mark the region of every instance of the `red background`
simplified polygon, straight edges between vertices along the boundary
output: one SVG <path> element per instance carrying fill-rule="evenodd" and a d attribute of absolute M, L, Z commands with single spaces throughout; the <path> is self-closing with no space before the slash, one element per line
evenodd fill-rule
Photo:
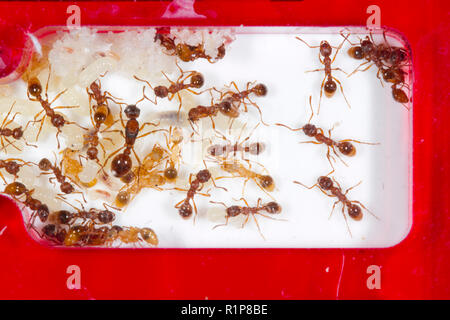
<path fill-rule="evenodd" d="M 449 156 L 448 130 L 449 110 L 448 78 L 449 72 L 449 1 L 384 0 L 372 1 L 246 1 L 214 1 L 198 0 L 195 5 L 196 12 L 208 16 L 202 20 L 169 20 L 159 18 L 170 2 L 77 2 L 81 10 L 82 25 L 129 25 L 182 24 L 193 25 L 365 25 L 368 15 L 365 8 L 374 3 L 381 7 L 381 24 L 401 31 L 411 43 L 414 60 L 415 80 L 414 84 L 413 193 L 413 227 L 408 237 L 397 246 L 386 249 L 219 249 L 215 250 L 181 249 L 134 250 L 102 249 L 90 250 L 46 248 L 35 243 L 26 233 L 20 213 L 13 203 L 6 199 L 0 199 L 0 231 L 6 224 L 7 228 L 0 237 L 0 299 L 114 299 L 118 298 L 175 299 L 349 299 L 355 298 L 378 299 L 450 298 L 449 248 L 450 242 L 448 206 Z M 0 39 L 9 39 L 11 47 L 20 42 L 22 31 L 33 31 L 47 25 L 65 25 L 67 6 L 72 2 L 0 2 Z M 82 290 L 68 290 L 66 284 L 68 265 L 80 265 Z M 369 290 L 366 285 L 368 265 L 381 265 L 381 290 Z"/>

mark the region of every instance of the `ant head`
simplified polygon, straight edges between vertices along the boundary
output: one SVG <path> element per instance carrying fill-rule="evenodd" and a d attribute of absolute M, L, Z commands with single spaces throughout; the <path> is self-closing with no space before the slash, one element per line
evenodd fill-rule
<path fill-rule="evenodd" d="M 271 214 L 277 214 L 281 212 L 281 206 L 276 202 L 269 202 L 264 206 L 267 212 Z"/>
<path fill-rule="evenodd" d="M 318 178 L 318 183 L 321 189 L 325 190 L 329 190 L 333 187 L 333 183 L 332 179 L 326 176 L 322 176 Z"/>
<path fill-rule="evenodd" d="M 311 124 L 305 124 L 302 129 L 306 136 L 312 137 L 316 136 L 317 132 L 317 127 L 315 125 Z"/>
<path fill-rule="evenodd" d="M 168 88 L 164 86 L 156 86 L 154 89 L 154 93 L 157 97 L 162 98 L 164 98 L 168 96 Z"/>
<path fill-rule="evenodd" d="M 41 159 L 38 165 L 39 169 L 43 171 L 47 171 L 51 169 L 52 165 L 50 161 L 50 160 L 46 159 L 48 158 L 45 158 Z"/>
<path fill-rule="evenodd" d="M 116 200 L 115 202 L 118 207 L 123 207 L 129 203 L 130 199 L 130 195 L 128 192 L 124 191 L 120 191 L 116 196 Z"/>
<path fill-rule="evenodd" d="M 173 180 L 177 178 L 178 174 L 177 169 L 171 166 L 164 170 L 164 177 L 169 180 Z"/>
<path fill-rule="evenodd" d="M 27 192 L 27 189 L 25 185 L 19 182 L 12 182 L 5 187 L 4 193 L 5 193 L 12 196 L 19 196 Z"/>
<path fill-rule="evenodd" d="M 45 235 L 49 237 L 54 237 L 56 234 L 56 225 L 54 224 L 48 224 L 44 226 L 42 230 Z"/>
<path fill-rule="evenodd" d="M 322 41 L 320 45 L 320 53 L 323 57 L 327 57 L 331 56 L 332 50 L 332 48 L 330 44 L 326 41 Z"/>
<path fill-rule="evenodd" d="M 111 163 L 111 169 L 114 176 L 119 178 L 122 177 L 130 171 L 132 166 L 132 161 L 129 155 L 125 154 L 126 153 L 122 153 L 114 157 Z"/>
<path fill-rule="evenodd" d="M 229 207 L 226 210 L 227 216 L 232 217 L 234 217 L 240 214 L 241 214 L 242 210 L 243 209 L 239 206 L 234 205 Z"/>
<path fill-rule="evenodd" d="M 38 210 L 42 203 L 40 200 L 32 198 L 29 203 L 29 206 L 31 210 Z"/>
<path fill-rule="evenodd" d="M 40 96 L 42 92 L 42 86 L 40 82 L 37 78 L 33 78 L 28 81 L 28 91 L 31 96 L 36 97 L 36 98 Z"/>
<path fill-rule="evenodd" d="M 210 170 L 204 169 L 198 172 L 196 176 L 200 183 L 206 183 L 211 177 L 211 175 L 209 171 Z"/>
<path fill-rule="evenodd" d="M 23 136 L 23 132 L 21 127 L 14 128 L 12 132 L 13 138 L 18 140 L 19 139 Z"/>
<path fill-rule="evenodd" d="M 224 148 L 220 145 L 219 145 L 215 144 L 217 145 L 212 145 L 208 147 L 207 152 L 209 154 L 212 156 L 219 156 L 223 155 L 224 151 Z"/>
<path fill-rule="evenodd" d="M 115 218 L 115 214 L 112 212 L 108 210 L 104 210 L 100 212 L 99 212 L 98 216 L 98 220 L 103 223 L 111 223 Z"/>
<path fill-rule="evenodd" d="M 258 155 L 264 151 L 265 149 L 265 147 L 264 143 L 261 143 L 257 142 L 255 143 L 251 143 L 249 146 L 249 153 L 253 155 Z"/>
<path fill-rule="evenodd" d="M 140 109 L 135 105 L 128 105 L 125 109 L 125 111 L 124 112 L 127 117 L 127 118 L 131 119 L 135 119 L 139 117 L 140 113 Z"/>
<path fill-rule="evenodd" d="M 185 202 L 180 206 L 179 210 L 178 210 L 181 217 L 183 218 L 187 218 L 191 216 L 193 211 L 191 204 L 189 202 Z"/>
<path fill-rule="evenodd" d="M 353 145 L 353 144 L 347 141 L 343 141 L 345 142 L 339 142 L 338 144 L 338 148 L 341 153 L 347 156 L 354 156 L 356 153 L 356 149 Z"/>
<path fill-rule="evenodd" d="M 36 213 L 41 221 L 42 222 L 46 222 L 47 218 L 48 220 L 49 213 L 49 209 L 47 205 L 43 204 L 41 204 L 38 208 Z"/>
<path fill-rule="evenodd" d="M 265 96 L 267 93 L 267 88 L 264 84 L 260 83 L 261 84 L 257 84 L 253 89 L 254 93 L 258 96 Z"/>
<path fill-rule="evenodd" d="M 156 234 L 152 229 L 148 228 L 141 228 L 139 232 L 143 240 L 150 244 L 155 246 L 158 245 L 159 242 Z"/>
<path fill-rule="evenodd" d="M 365 40 L 361 41 L 361 47 L 364 54 L 365 55 L 370 54 L 374 49 L 374 45 L 368 37 Z"/>
<path fill-rule="evenodd" d="M 100 88 L 96 81 L 95 81 L 91 83 L 89 87 L 90 88 L 92 92 L 97 92 L 101 89 Z"/>
<path fill-rule="evenodd" d="M 361 220 L 363 216 L 361 208 L 357 205 L 351 204 L 352 205 L 348 206 L 348 213 L 351 218 L 357 221 Z"/>
<path fill-rule="evenodd" d="M 195 88 L 199 88 L 203 86 L 204 82 L 204 78 L 202 74 L 197 72 L 193 74 L 190 80 L 191 85 Z"/>
<path fill-rule="evenodd" d="M 269 191 L 272 191 L 274 188 L 274 182 L 272 177 L 268 175 L 264 175 L 259 178 L 261 186 L 265 189 Z"/>
<path fill-rule="evenodd" d="M 218 49 L 217 47 L 218 53 L 216 57 L 216 59 L 221 59 L 225 56 L 226 52 L 225 46 L 223 43 Z"/>
<path fill-rule="evenodd" d="M 13 161 L 8 161 L 10 162 L 6 162 L 5 167 L 6 171 L 10 174 L 16 176 L 20 169 L 20 165 L 17 162 Z"/>
<path fill-rule="evenodd" d="M 67 224 L 73 218 L 73 214 L 70 212 L 66 210 L 61 210 L 56 213 L 57 215 L 57 221 L 61 224 Z"/>
<path fill-rule="evenodd" d="M 408 103 L 409 101 L 409 99 L 405 92 L 401 89 L 397 88 L 394 86 L 392 86 L 392 93 L 394 100 L 400 103 Z"/>
<path fill-rule="evenodd" d="M 337 88 L 336 82 L 334 80 L 330 79 L 329 79 L 325 82 L 324 86 L 324 90 L 325 94 L 328 98 L 333 96 Z"/>
<path fill-rule="evenodd" d="M 361 47 L 362 46 L 354 46 L 356 47 L 351 47 L 348 51 L 349 56 L 355 59 L 360 60 L 364 58 L 364 53 Z"/>

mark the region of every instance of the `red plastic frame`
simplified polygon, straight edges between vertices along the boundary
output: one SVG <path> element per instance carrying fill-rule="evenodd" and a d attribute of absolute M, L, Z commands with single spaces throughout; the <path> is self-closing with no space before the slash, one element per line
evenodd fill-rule
<path fill-rule="evenodd" d="M 39 245 L 28 236 L 19 211 L 13 203 L 5 198 L 0 199 L 0 234 L 6 225 L 0 238 L 0 299 L 274 299 L 385 299 L 450 298 L 449 250 L 450 242 L 450 219 L 448 213 L 449 149 L 448 138 L 449 100 L 448 35 L 450 30 L 448 1 L 430 1 L 425 5 L 419 0 L 378 0 L 376 4 L 381 8 L 382 25 L 399 30 L 410 42 L 414 58 L 413 181 L 413 224 L 411 232 L 403 242 L 391 248 L 383 249 L 160 249 L 153 250 L 111 249 L 86 250 L 49 248 Z M 0 38 L 20 45 L 21 34 L 50 25 L 65 25 L 68 16 L 66 12 L 68 5 L 77 4 L 81 9 L 82 25 L 282 25 L 310 25 L 317 26 L 340 25 L 365 25 L 368 15 L 365 11 L 372 1 L 289 1 L 214 1 L 198 0 L 194 6 L 197 13 L 207 17 L 202 19 L 164 19 L 160 17 L 170 3 L 166 2 L 0 2 Z M 70 291 L 65 284 L 68 276 L 66 272 L 68 265 L 78 265 L 81 269 L 82 289 Z M 369 276 L 366 268 L 371 265 L 381 266 L 381 289 L 369 290 L 365 282 Z"/>

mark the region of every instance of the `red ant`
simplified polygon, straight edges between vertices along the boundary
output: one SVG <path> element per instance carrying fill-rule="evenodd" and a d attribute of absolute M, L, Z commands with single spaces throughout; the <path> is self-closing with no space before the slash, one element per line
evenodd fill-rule
<path fill-rule="evenodd" d="M 213 129 L 215 129 L 215 125 L 213 117 L 217 116 L 218 112 L 219 112 L 233 120 L 239 116 L 240 114 L 237 108 L 232 104 L 232 99 L 228 98 L 217 104 L 213 104 L 213 99 L 211 99 L 211 106 L 202 106 L 200 105 L 196 107 L 189 110 L 188 116 L 188 120 L 194 132 L 197 132 L 192 124 L 203 118 L 209 117 L 211 120 Z"/>
<path fill-rule="evenodd" d="M 233 145 L 223 134 L 219 133 L 221 135 L 222 139 L 228 142 L 227 144 L 215 144 L 208 147 L 207 152 L 210 155 L 214 157 L 218 157 L 228 158 L 229 154 L 233 153 L 233 157 L 236 157 L 237 152 L 241 152 L 243 160 L 244 153 L 248 153 L 252 155 L 258 155 L 264 151 L 265 147 L 264 143 L 257 142 L 249 144 L 244 146 L 244 143 L 249 140 L 251 136 L 256 129 L 259 125 L 259 122 L 252 130 L 248 136 L 240 142 L 241 135 L 247 124 L 244 124 L 241 129 L 240 133 L 236 142 Z"/>
<path fill-rule="evenodd" d="M 66 124 L 74 124 L 78 126 L 83 129 L 88 130 L 80 126 L 74 122 L 70 122 L 65 119 L 62 115 L 55 112 L 54 110 L 59 109 L 64 109 L 77 108 L 80 106 L 68 106 L 56 107 L 52 108 L 51 106 L 60 96 L 66 92 L 65 90 L 57 94 L 53 100 L 49 102 L 47 93 L 51 73 L 51 69 L 49 67 L 49 73 L 46 86 L 45 93 L 45 99 L 42 98 L 42 86 L 40 82 L 37 78 L 33 78 L 28 81 L 28 87 L 27 92 L 28 98 L 32 101 L 36 101 L 40 103 L 43 109 L 34 117 L 34 120 L 28 122 L 27 127 L 31 123 L 41 122 L 40 127 L 38 133 L 36 137 L 36 141 L 37 141 L 43 126 L 45 118 L 49 117 L 53 126 L 57 128 L 57 132 L 56 136 L 58 144 L 58 150 L 60 146 L 58 137 L 61 132 L 61 128 Z M 45 114 L 40 120 L 35 120 L 44 112 Z"/>
<path fill-rule="evenodd" d="M 21 159 L 15 158 L 11 158 L 4 160 L 0 160 L 0 169 L 4 169 L 10 174 L 17 178 L 17 174 L 18 174 L 22 166 L 35 164 L 31 162 L 27 162 Z M 2 173 L 0 171 L 0 176 L 6 184 L 6 181 Z M 19 162 L 23 163 L 21 164 L 17 163 Z"/>
<path fill-rule="evenodd" d="M 376 44 L 371 33 L 369 39 L 368 35 L 364 40 L 360 40 L 360 44 L 353 43 L 348 40 L 348 36 L 344 37 L 352 46 L 348 52 L 351 57 L 360 60 L 364 58 L 367 60 L 360 64 L 348 77 L 359 71 L 365 72 L 374 65 L 378 68 L 377 77 L 383 86 L 380 76 L 381 73 L 383 80 L 394 84 L 391 87 L 394 100 L 403 104 L 405 108 L 409 109 L 405 104 L 409 102 L 409 99 L 406 93 L 400 88 L 398 86 L 408 86 L 404 83 L 406 72 L 402 70 L 402 63 L 406 60 L 408 56 L 405 49 L 396 47 L 389 46 L 386 39 L 385 32 L 383 32 L 384 39 L 386 44 Z M 369 63 L 371 64 L 360 71 L 360 68 Z"/>
<path fill-rule="evenodd" d="M 125 129 L 125 133 L 120 130 L 111 130 L 105 132 L 114 132 L 119 131 L 125 139 L 125 143 L 124 146 L 111 153 L 106 159 L 101 169 L 106 165 L 109 159 L 115 155 L 113 159 L 111 163 L 111 169 L 114 176 L 119 178 L 124 176 L 129 173 L 132 167 L 132 161 L 130 155 L 132 150 L 140 166 L 141 162 L 134 149 L 134 145 L 136 140 L 158 131 L 165 130 L 163 129 L 154 130 L 138 136 L 139 132 L 141 132 L 146 125 L 158 126 L 159 124 L 147 122 L 139 126 L 139 123 L 137 119 L 140 115 L 140 109 L 135 105 L 144 99 L 143 97 L 141 100 L 132 105 L 127 105 L 124 112 L 128 119 L 125 125 L 122 115 L 122 107 L 120 106 L 121 111 L 120 113 L 120 117 L 122 125 Z M 123 152 L 116 155 L 121 149 Z"/>
<path fill-rule="evenodd" d="M 214 61 L 212 57 L 206 54 L 203 43 L 194 46 L 183 43 L 175 44 L 174 38 L 169 36 L 170 32 L 169 28 L 158 28 L 154 40 L 154 42 L 160 41 L 161 45 L 167 50 L 167 55 L 177 55 L 182 61 L 187 62 L 193 61 L 199 58 L 207 59 L 209 63 L 214 63 L 225 56 L 225 46 L 223 43 L 218 49 L 218 53 Z"/>
<path fill-rule="evenodd" d="M 218 202 L 210 201 L 212 203 L 219 204 L 223 205 L 226 209 L 226 221 L 224 224 L 220 224 L 213 227 L 214 229 L 220 226 L 224 226 L 228 225 L 229 218 L 235 217 L 242 214 L 246 216 L 246 218 L 242 225 L 242 229 L 245 226 L 249 219 L 250 215 L 252 216 L 255 222 L 261 236 L 265 241 L 265 238 L 262 233 L 258 222 L 255 215 L 259 215 L 269 219 L 278 220 L 264 214 L 260 211 L 266 211 L 269 215 L 277 214 L 281 213 L 282 209 L 278 203 L 273 201 L 265 204 L 262 204 L 261 198 L 259 198 L 255 207 L 250 207 L 246 200 L 243 198 L 239 199 L 245 202 L 246 207 L 240 206 L 235 205 L 228 207 L 222 202 Z"/>
<path fill-rule="evenodd" d="M 333 96 L 337 88 L 336 81 L 339 86 L 342 94 L 349 108 L 351 108 L 349 103 L 344 93 L 342 85 L 340 81 L 332 75 L 332 71 L 340 71 L 346 74 L 346 72 L 339 68 L 332 68 L 331 66 L 343 44 L 346 39 L 337 47 L 332 46 L 325 40 L 321 41 L 320 46 L 312 46 L 302 39 L 298 37 L 295 38 L 299 40 L 306 44 L 310 48 L 320 48 L 319 60 L 324 66 L 324 68 L 317 69 L 308 71 L 306 72 L 311 72 L 324 71 L 325 75 L 321 85 L 319 102 L 318 113 L 320 112 L 321 101 L 322 97 L 322 93 L 325 92 L 325 95 L 329 98 Z M 335 53 L 332 59 L 330 58 L 332 53 L 332 48 L 336 49 Z"/>
<path fill-rule="evenodd" d="M 11 106 L 9 110 L 0 127 L 0 141 L 2 146 L 2 150 L 6 152 L 6 148 L 10 145 L 19 151 L 23 151 L 17 147 L 14 143 L 14 141 L 11 141 L 7 138 L 11 137 L 15 140 L 19 140 L 23 137 L 24 131 L 21 126 L 13 129 L 7 128 L 8 125 L 14 122 L 15 117 L 20 113 L 17 111 L 9 121 L 8 119 L 13 109 L 16 102 L 14 102 Z M 25 141 L 26 145 L 30 146 L 37 147 L 37 146 L 29 144 Z M 4 144 L 4 141 L 6 141 L 7 145 Z"/>
<path fill-rule="evenodd" d="M 180 95 L 180 91 L 185 90 L 198 96 L 204 92 L 195 92 L 190 88 L 194 88 L 198 89 L 202 87 L 204 83 L 204 78 L 202 74 L 196 71 L 183 71 L 177 63 L 178 70 L 179 69 L 181 74 L 175 82 L 169 79 L 167 75 L 163 72 L 164 77 L 169 81 L 170 85 L 169 87 L 160 85 L 160 86 L 153 87 L 148 81 L 141 79 L 136 76 L 133 77 L 138 81 L 145 82 L 154 92 L 155 96 L 156 96 L 154 101 L 149 98 L 145 95 L 145 86 L 144 89 L 144 97 L 148 100 L 157 105 L 156 97 L 162 98 L 168 97 L 170 102 L 176 95 L 180 102 L 178 110 L 178 114 L 180 112 L 182 105 L 182 100 Z M 185 83 L 188 79 L 190 83 Z"/>
<path fill-rule="evenodd" d="M 44 173 L 44 174 L 48 173 L 48 171 L 54 172 L 53 173 L 55 177 L 50 178 L 50 183 L 55 178 L 60 185 L 60 189 L 63 194 L 59 194 L 60 197 L 64 194 L 73 194 L 77 193 L 82 195 L 84 199 L 84 196 L 82 192 L 75 192 L 75 189 L 73 185 L 68 181 L 69 179 L 62 173 L 61 169 L 61 165 L 62 161 L 60 162 L 59 166 L 56 165 L 56 161 L 54 165 L 46 158 L 42 158 L 38 164 L 39 169 L 45 172 Z"/>
<path fill-rule="evenodd" d="M 374 143 L 364 142 L 352 139 L 347 139 L 336 141 L 331 138 L 331 132 L 334 128 L 328 130 L 328 137 L 326 137 L 322 128 L 319 128 L 312 124 L 310 122 L 314 114 L 311 101 L 311 97 L 310 95 L 309 103 L 311 110 L 311 116 L 308 121 L 308 123 L 303 126 L 299 128 L 292 128 L 284 124 L 276 123 L 277 126 L 282 126 L 292 131 L 297 131 L 302 130 L 307 136 L 315 139 L 317 141 L 312 141 L 300 142 L 302 143 L 325 144 L 327 147 L 327 157 L 330 164 L 333 167 L 330 157 L 330 148 L 336 156 L 346 165 L 347 165 L 340 157 L 336 151 L 336 147 L 340 152 L 340 153 L 346 156 L 353 157 L 356 153 L 356 148 L 351 142 L 359 143 L 361 144 L 376 145 L 380 143 Z"/>
<path fill-rule="evenodd" d="M 195 175 L 195 179 L 193 181 L 192 178 L 193 174 L 190 174 L 189 178 L 189 182 L 190 186 L 188 190 L 178 189 L 180 188 L 173 188 L 176 190 L 183 191 L 187 191 L 187 195 L 186 198 L 175 205 L 181 217 L 185 218 L 189 218 L 192 214 L 193 210 L 192 206 L 189 201 L 192 200 L 194 207 L 195 213 L 197 216 L 197 208 L 195 204 L 194 199 L 195 194 L 199 192 L 203 188 L 204 184 L 211 180 L 213 184 L 216 188 L 221 188 L 227 191 L 227 188 L 219 187 L 215 184 L 214 179 L 208 169 L 202 169 Z M 205 196 L 209 196 L 209 194 L 204 194 Z"/>
<path fill-rule="evenodd" d="M 49 211 L 48 206 L 44 204 L 39 200 L 32 197 L 34 190 L 28 190 L 26 186 L 22 183 L 18 182 L 12 182 L 5 187 L 4 193 L 10 196 L 19 201 L 17 197 L 20 197 L 21 195 L 25 195 L 25 200 L 21 201 L 25 206 L 30 208 L 34 212 L 30 219 L 28 226 L 29 229 L 33 224 L 37 215 L 43 223 L 46 221 L 49 215 Z"/>
<path fill-rule="evenodd" d="M 92 107 L 94 114 L 91 118 L 94 125 L 97 129 L 103 124 L 108 128 L 112 126 L 115 122 L 112 115 L 111 111 L 108 105 L 108 100 L 118 103 L 112 98 L 117 98 L 107 91 L 101 93 L 101 83 L 99 79 L 97 84 L 97 81 L 95 81 L 90 84 L 89 88 L 85 88 L 89 97 L 89 103 L 91 106 L 91 100 L 95 100 L 97 104 Z"/>
<path fill-rule="evenodd" d="M 330 219 L 336 205 L 340 202 L 342 203 L 342 213 L 344 217 L 350 235 L 352 235 L 350 230 L 344 210 L 347 208 L 347 213 L 353 220 L 357 221 L 361 220 L 363 216 L 362 212 L 361 207 L 368 211 L 372 215 L 377 219 L 379 218 L 368 210 L 361 202 L 357 201 L 350 201 L 346 196 L 349 191 L 354 188 L 361 184 L 362 181 L 350 188 L 343 192 L 341 187 L 337 181 L 333 178 L 328 177 L 334 170 L 326 176 L 321 176 L 317 179 L 317 183 L 310 187 L 308 187 L 300 182 L 296 181 L 292 181 L 295 183 L 301 185 L 307 189 L 311 189 L 317 186 L 326 196 L 338 198 L 333 205 L 333 207 L 330 215 Z M 334 183 L 337 185 L 335 187 Z"/>
<path fill-rule="evenodd" d="M 239 108 L 242 103 L 244 106 L 244 112 L 248 112 L 246 100 L 254 106 L 259 111 L 261 121 L 264 125 L 268 125 L 262 120 L 262 114 L 261 110 L 258 105 L 249 98 L 250 94 L 254 94 L 258 97 L 262 97 L 267 95 L 267 88 L 263 83 L 259 83 L 251 87 L 252 83 L 250 82 L 247 83 L 246 90 L 240 91 L 233 80 L 228 87 L 234 86 L 237 92 L 229 91 L 224 92 L 224 93 L 213 87 L 213 91 L 214 90 L 220 93 L 220 99 L 218 100 L 225 101 L 222 99 L 226 98 L 225 100 L 229 101 L 231 104 L 238 103 L 236 109 L 240 109 Z"/>

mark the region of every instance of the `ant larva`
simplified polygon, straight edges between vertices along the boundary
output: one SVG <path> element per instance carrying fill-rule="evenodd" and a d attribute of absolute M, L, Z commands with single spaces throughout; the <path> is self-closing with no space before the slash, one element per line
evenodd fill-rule
<path fill-rule="evenodd" d="M 242 225 L 242 229 L 246 225 L 251 214 L 255 222 L 261 236 L 265 241 L 265 238 L 260 229 L 260 227 L 255 215 L 259 215 L 263 217 L 275 220 L 281 220 L 279 219 L 275 219 L 260 212 L 264 211 L 271 215 L 277 214 L 281 213 L 282 209 L 278 203 L 273 201 L 263 204 L 261 198 L 258 199 L 255 207 L 250 207 L 247 201 L 243 198 L 239 199 L 244 202 L 246 206 L 240 206 L 234 205 L 229 207 L 222 202 L 209 201 L 212 203 L 219 204 L 223 205 L 226 209 L 225 223 L 214 226 L 213 229 L 214 229 L 220 226 L 224 226 L 228 225 L 229 218 L 235 217 L 239 215 L 244 215 L 246 216 L 245 220 Z"/>
<path fill-rule="evenodd" d="M 345 71 L 339 68 L 332 68 L 331 66 L 346 39 L 346 37 L 338 47 L 331 46 L 326 40 L 321 41 L 320 46 L 311 46 L 305 41 L 299 37 L 295 38 L 299 40 L 305 44 L 310 48 L 320 48 L 319 59 L 320 63 L 324 65 L 324 68 L 307 71 L 305 72 L 311 72 L 324 71 L 324 78 L 321 85 L 319 102 L 318 111 L 319 115 L 321 105 L 322 95 L 324 91 L 327 98 L 331 98 L 334 94 L 337 88 L 336 82 L 339 86 L 342 94 L 349 108 L 351 107 L 344 93 L 342 85 L 340 81 L 332 75 L 332 71 L 340 71 L 347 74 Z M 331 60 L 332 50 L 334 47 L 335 51 L 333 58 Z"/>
<path fill-rule="evenodd" d="M 369 213 L 377 219 L 380 219 L 367 209 L 361 202 L 353 200 L 351 202 L 347 197 L 348 192 L 362 183 L 362 181 L 350 188 L 343 192 L 341 187 L 337 181 L 333 178 L 328 177 L 334 170 L 326 176 L 320 176 L 317 181 L 313 186 L 309 187 L 298 181 L 292 181 L 308 189 L 313 189 L 311 188 L 317 187 L 326 195 L 329 197 L 333 197 L 337 198 L 333 205 L 332 210 L 330 214 L 330 219 L 337 203 L 342 203 L 342 213 L 344 217 L 350 236 L 352 235 L 350 230 L 344 210 L 347 208 L 347 213 L 353 220 L 358 221 L 362 219 L 363 215 L 361 207 L 368 211 Z"/>

